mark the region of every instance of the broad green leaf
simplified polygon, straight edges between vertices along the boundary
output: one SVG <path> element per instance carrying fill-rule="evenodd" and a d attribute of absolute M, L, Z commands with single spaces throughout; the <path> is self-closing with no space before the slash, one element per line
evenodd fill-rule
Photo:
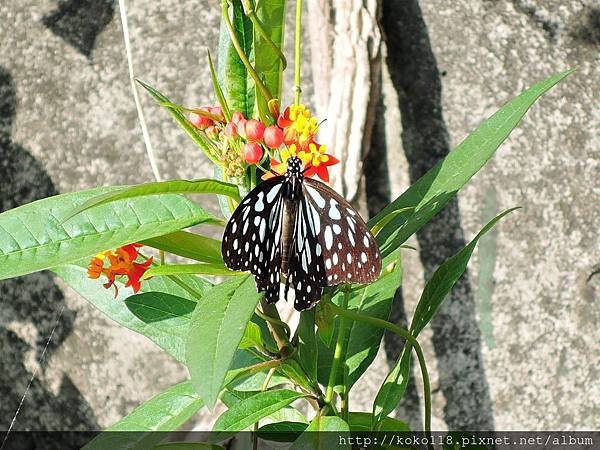
<path fill-rule="evenodd" d="M 190 330 L 187 341 L 186 358 L 187 366 L 192 378 L 192 383 L 210 409 L 214 407 L 237 349 L 240 343 L 247 325 L 253 314 L 256 306 L 262 295 L 257 292 L 256 286 L 252 277 L 237 277 L 212 288 L 202 298 L 194 312 Z"/>
<path fill-rule="evenodd" d="M 240 343 L 239 348 L 244 349 L 263 345 L 262 331 L 259 325 L 251 321 L 249 321 L 244 332 L 242 339 Z"/>
<path fill-rule="evenodd" d="M 258 436 L 260 439 L 278 442 L 293 442 L 305 431 L 309 424 L 301 422 L 284 421 L 282 422 L 273 423 L 261 426 L 258 431 Z"/>
<path fill-rule="evenodd" d="M 431 319 L 451 289 L 465 271 L 469 260 L 479 239 L 489 231 L 502 217 L 518 208 L 512 208 L 501 213 L 488 223 L 475 237 L 472 241 L 457 253 L 440 265 L 426 285 L 416 308 L 411 325 L 410 330 L 415 338 L 420 332 Z M 378 422 L 393 411 L 403 396 L 405 392 L 409 377 L 412 346 L 407 343 L 404 347 L 398 361 L 386 378 L 375 399 L 373 413 L 375 422 Z"/>
<path fill-rule="evenodd" d="M 224 439 L 231 433 L 245 430 L 261 419 L 274 413 L 289 405 L 296 400 L 305 396 L 305 394 L 299 392 L 288 390 L 273 390 L 269 391 L 261 392 L 235 404 L 218 418 L 212 430 L 225 433 L 219 433 L 216 441 Z"/>
<path fill-rule="evenodd" d="M 138 79 L 136 81 L 150 93 L 158 104 L 166 108 L 171 115 L 180 126 L 214 164 L 219 165 L 220 163 L 217 158 L 217 152 L 212 143 L 201 131 L 197 129 L 179 109 L 168 106 L 166 105 L 172 105 L 170 99 L 151 86 Z"/>
<path fill-rule="evenodd" d="M 269 42 L 255 28 L 253 31 L 254 39 L 254 66 L 256 70 L 260 75 L 263 82 L 275 99 L 281 99 L 282 70 L 283 66 L 282 62 L 278 54 L 274 50 Z M 254 2 L 257 19 L 261 24 L 263 29 L 274 44 L 281 50 L 283 46 L 285 15 L 285 0 L 258 0 Z M 268 111 L 268 107 L 264 98 L 257 91 L 257 112 L 262 112 L 261 117 L 264 117 Z"/>
<path fill-rule="evenodd" d="M 492 116 L 484 122 L 459 145 L 399 197 L 368 222 L 371 227 L 395 210 L 410 207 L 415 209 L 412 213 L 395 217 L 383 227 L 377 238 L 383 257 L 389 254 L 430 220 L 483 166 L 493 155 L 496 150 L 509 135 L 536 100 L 574 70 L 570 70 L 554 75 L 538 83 L 507 103 Z"/>
<path fill-rule="evenodd" d="M 384 226 L 388 224 L 391 220 L 395 218 L 399 215 L 407 212 L 413 210 L 412 206 L 391 211 L 389 214 L 383 217 L 375 224 L 371 228 L 372 233 L 376 237 Z"/>
<path fill-rule="evenodd" d="M 119 187 L 113 191 L 101 194 L 86 201 L 72 210 L 66 219 L 66 222 L 72 217 L 85 211 L 114 201 L 128 199 L 166 194 L 216 194 L 228 196 L 238 202 L 241 200 L 239 194 L 238 188 L 236 185 L 217 180 L 209 179 L 200 179 L 196 180 L 174 180 L 158 182 L 153 182 L 132 186 Z"/>
<path fill-rule="evenodd" d="M 301 312 L 297 333 L 298 333 L 298 360 L 308 376 L 315 380 L 317 379 L 317 370 L 318 350 L 315 329 L 315 309 Z"/>
<path fill-rule="evenodd" d="M 153 296 L 151 302 L 147 297 L 143 297 L 144 301 L 156 305 L 160 304 L 163 311 L 156 311 L 154 316 L 135 299 L 129 302 L 125 301 L 132 293 L 131 289 L 120 285 L 118 297 L 114 298 L 114 289 L 107 290 L 102 285 L 102 280 L 94 280 L 87 278 L 86 268 L 76 265 L 67 265 L 52 269 L 61 279 L 95 307 L 119 324 L 126 327 L 147 337 L 166 351 L 179 361 L 185 362 L 185 340 L 187 332 L 184 322 L 189 321 L 189 315 L 173 315 L 170 319 L 168 314 L 174 312 L 183 313 L 191 308 L 191 303 L 197 300 L 186 290 L 169 278 L 156 278 L 142 282 L 142 291 Z M 183 276 L 178 279 L 200 295 L 210 288 L 210 283 L 197 277 Z M 154 300 L 161 293 L 165 294 L 166 298 L 177 297 L 178 303 Z M 165 317 L 158 321 L 149 318 Z"/>
<path fill-rule="evenodd" d="M 311 422 L 304 432 L 293 444 L 289 450 L 317 450 L 344 449 L 351 450 L 352 446 L 348 443 L 350 435 L 350 430 L 348 424 L 342 419 L 336 416 L 321 416 L 319 413 Z"/>
<path fill-rule="evenodd" d="M 187 381 L 174 386 L 145 402 L 128 415 L 99 435 L 84 447 L 83 450 L 127 449 L 136 450 L 144 450 L 151 447 L 164 439 L 165 435 L 157 432 L 175 431 L 203 407 L 203 401 L 195 392 L 190 382 Z"/>
<path fill-rule="evenodd" d="M 399 251 L 397 251 L 383 260 L 384 272 L 388 267 L 393 267 L 390 273 L 385 273 L 374 283 L 351 293 L 349 298 L 348 307 L 362 314 L 381 319 L 388 320 L 396 290 L 401 286 L 402 276 L 402 267 Z M 346 323 L 349 329 L 347 333 L 346 358 L 346 364 L 349 370 L 347 382 L 348 390 L 352 387 L 373 361 L 379 349 L 384 330 L 367 323 L 347 320 Z M 333 358 L 335 344 L 339 330 L 339 317 L 336 321 L 334 334 L 330 346 L 324 345 L 322 341 L 318 341 L 319 346 L 318 355 L 319 360 L 318 369 L 319 379 L 322 384 L 327 384 Z M 340 370 L 339 379 L 335 382 L 340 384 L 342 380 L 342 374 Z M 341 300 L 343 294 L 339 294 L 335 299 L 337 301 Z"/>
<path fill-rule="evenodd" d="M 153 277 L 176 275 L 183 274 L 198 274 L 216 276 L 243 276 L 248 275 L 244 272 L 236 271 L 232 271 L 222 264 L 208 263 L 201 264 L 166 264 L 152 267 L 144 274 L 143 279 L 147 279 Z"/>
<path fill-rule="evenodd" d="M 217 72 L 221 88 L 231 111 L 239 111 L 247 118 L 252 117 L 255 101 L 255 89 L 254 82 L 250 76 L 235 49 L 224 21 L 221 19 L 219 46 L 218 68 Z M 228 9 L 232 23 L 236 30 L 238 39 L 244 51 L 251 61 L 253 60 L 253 33 L 252 24 L 249 18 L 245 16 L 240 0 L 234 0 Z"/>
<path fill-rule="evenodd" d="M 329 347 L 333 336 L 335 325 L 335 313 L 329 301 L 320 301 L 315 308 L 315 323 L 317 327 L 317 334 L 325 346 Z"/>
<path fill-rule="evenodd" d="M 114 191 L 114 188 L 101 188 L 46 198 L 0 214 L 0 279 L 14 277 L 73 262 L 106 250 L 168 233 L 201 223 L 216 220 L 212 216 L 184 197 L 172 194 L 123 200 L 104 205 L 73 218 L 64 224 L 63 221 L 70 211 L 94 197 Z"/>

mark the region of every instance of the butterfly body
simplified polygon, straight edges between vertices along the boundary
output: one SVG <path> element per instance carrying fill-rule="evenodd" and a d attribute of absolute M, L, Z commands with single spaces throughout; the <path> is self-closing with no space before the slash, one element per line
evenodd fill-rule
<path fill-rule="evenodd" d="M 232 270 L 248 270 L 255 276 L 258 289 L 265 292 L 266 301 L 273 303 L 279 300 L 281 293 L 281 275 L 285 276 L 283 295 L 287 300 L 293 300 L 296 310 L 304 310 L 312 307 L 320 300 L 324 287 L 345 283 L 367 283 L 377 280 L 381 270 L 381 259 L 377 245 L 367 226 L 359 215 L 346 200 L 325 184 L 309 178 L 304 178 L 300 159 L 293 157 L 288 160 L 288 169 L 285 174 L 264 181 L 248 194 L 233 213 L 226 227 L 222 245 L 222 253 L 226 265 Z"/>

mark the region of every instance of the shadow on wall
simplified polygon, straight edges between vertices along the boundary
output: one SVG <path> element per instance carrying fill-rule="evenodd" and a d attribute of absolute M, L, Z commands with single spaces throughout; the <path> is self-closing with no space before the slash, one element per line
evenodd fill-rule
<path fill-rule="evenodd" d="M 415 182 L 449 152 L 448 134 L 442 113 L 440 75 L 420 8 L 417 0 L 394 2 L 384 0 L 381 23 L 387 46 L 387 63 L 393 85 L 398 94 L 402 125 L 402 142 L 408 163 L 411 182 Z M 445 397 L 444 419 L 449 428 L 455 430 L 493 430 L 494 424 L 491 400 L 481 353 L 481 337 L 475 313 L 475 300 L 467 273 L 457 283 L 432 322 L 434 348 L 440 380 L 439 388 Z M 420 256 L 425 272 L 425 276 L 428 280 L 439 265 L 465 245 L 457 200 L 455 196 L 430 223 L 416 234 L 421 249 Z M 369 171 L 366 189 L 371 215 L 380 209 L 382 196 L 388 196 L 384 204 L 389 200 L 389 187 L 379 185 L 369 186 L 369 180 L 390 179 L 374 161 L 366 161 L 364 170 Z M 410 420 L 410 425 L 421 427 L 419 401 L 414 380 L 410 380 L 408 392 L 398 410 L 398 417 Z M 395 363 L 403 343 L 400 339 L 386 337 L 386 353 L 391 364 Z M 401 292 L 398 292 L 391 320 L 405 326 L 407 322 Z M 371 150 L 385 148 L 385 133 L 375 128 Z M 384 161 L 386 156 L 375 152 L 368 157 Z M 378 109 L 378 114 L 384 116 L 383 106 Z M 385 122 L 382 117 L 376 124 Z"/>
<path fill-rule="evenodd" d="M 42 382 L 49 358 L 73 330 L 75 313 L 66 307 L 63 293 L 55 283 L 52 275 L 46 271 L 0 282 L 0 400 L 0 446 L 4 437 L 4 431 L 9 428 L 30 380 L 31 384 L 13 426 L 13 430 L 87 430 L 98 429 L 98 424 L 89 405 L 67 376 L 63 376 L 58 394 L 49 391 Z M 16 108 L 16 95 L 11 74 L 0 66 L 0 212 L 5 211 L 36 200 L 57 194 L 51 179 L 39 162 L 25 149 L 11 140 L 11 130 Z M 18 438 L 32 441 L 19 442 L 19 448 L 36 448 L 33 438 L 21 433 Z M 32 360 L 36 365 L 44 356 L 34 380 Z M 51 334 L 52 338 L 44 355 L 44 348 Z"/>

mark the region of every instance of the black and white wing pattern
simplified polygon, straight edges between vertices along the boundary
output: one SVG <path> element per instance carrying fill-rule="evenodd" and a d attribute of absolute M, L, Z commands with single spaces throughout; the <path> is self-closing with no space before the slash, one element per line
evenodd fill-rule
<path fill-rule="evenodd" d="M 280 289 L 281 245 L 284 205 L 284 200 L 282 195 L 283 177 L 276 177 L 261 183 L 247 195 L 234 212 L 227 225 L 224 234 L 222 244 L 222 255 L 227 267 L 233 270 L 249 271 L 255 276 L 257 285 L 259 291 L 266 290 L 265 298 L 268 302 L 273 303 L 279 301 Z"/>
<path fill-rule="evenodd" d="M 335 285 L 343 283 L 372 283 L 379 277 L 381 270 L 381 259 L 379 249 L 373 236 L 368 227 L 360 216 L 346 200 L 329 186 L 314 179 L 304 179 L 304 199 L 318 239 L 320 255 L 324 261 L 327 285 Z"/>
<path fill-rule="evenodd" d="M 306 200 L 304 191 L 300 191 L 300 195 L 296 212 L 293 231 L 289 244 L 289 259 L 286 277 L 285 298 L 289 301 L 293 300 L 295 309 L 300 311 L 311 308 L 322 298 L 323 287 L 327 286 L 327 280 L 322 246 L 319 242 L 316 231 L 319 219 L 310 213 L 309 204 Z"/>

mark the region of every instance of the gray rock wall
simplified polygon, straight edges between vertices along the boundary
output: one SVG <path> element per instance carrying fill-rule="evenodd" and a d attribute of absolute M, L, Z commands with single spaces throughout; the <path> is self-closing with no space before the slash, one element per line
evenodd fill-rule
<path fill-rule="evenodd" d="M 427 276 L 441 255 L 454 247 L 431 247 L 432 235 L 449 233 L 454 246 L 469 240 L 496 211 L 517 205 L 525 207 L 508 218 L 481 245 L 460 290 L 452 294 L 432 330 L 424 334 L 435 387 L 434 402 L 435 428 L 486 423 L 501 429 L 591 429 L 600 427 L 599 357 L 600 245 L 597 234 L 600 220 L 598 79 L 600 10 L 594 2 L 526 1 L 420 2 L 426 39 L 440 83 L 438 132 L 446 133 L 450 149 L 504 102 L 542 77 L 575 66 L 579 70 L 536 105 L 486 168 L 478 174 L 449 210 L 451 226 L 446 222 L 419 235 L 420 256 L 408 252 L 403 293 L 408 318 Z M 117 5 L 112 0 L 20 1 L 0 3 L 0 211 L 49 195 L 102 185 L 136 183 L 152 179 L 131 94 Z M 96 429 L 111 424 L 146 399 L 187 376 L 185 370 L 146 339 L 113 324 L 49 274 L 42 273 L 0 283 L 0 430 L 8 426 L 30 379 L 36 375 L 16 422 L 17 429 Z M 217 49 L 218 2 L 132 1 L 127 1 L 136 75 L 186 106 L 208 103 L 212 98 L 204 48 Z M 427 128 L 399 126 L 399 110 L 415 101 L 414 92 L 398 96 L 398 67 L 390 67 L 386 90 L 388 162 L 393 175 L 392 189 L 397 196 L 414 176 L 438 156 L 433 152 L 417 153 L 406 132 L 425 133 Z M 211 175 L 211 169 L 199 151 L 146 94 L 140 93 L 160 170 L 164 178 L 191 178 Z M 364 379 L 352 402 L 357 409 L 365 410 L 389 363 L 383 351 L 376 370 Z M 53 329 L 55 333 L 45 354 L 43 349 Z M 204 415 L 198 423 L 206 423 L 213 418 Z"/>

